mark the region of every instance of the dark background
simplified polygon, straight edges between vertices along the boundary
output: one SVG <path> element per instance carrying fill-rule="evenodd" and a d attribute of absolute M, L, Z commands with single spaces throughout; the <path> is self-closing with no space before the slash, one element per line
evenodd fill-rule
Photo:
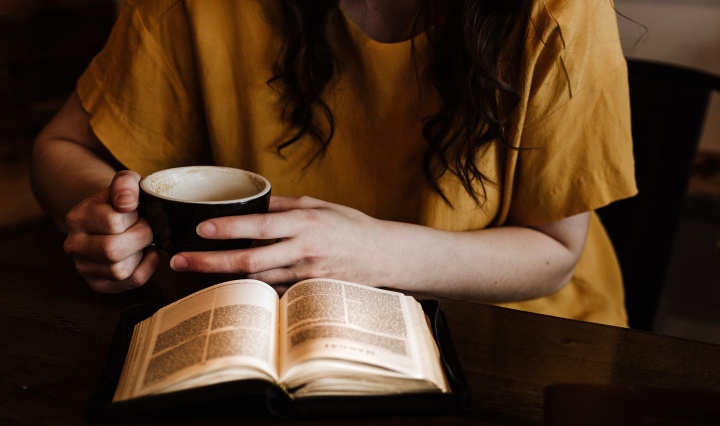
<path fill-rule="evenodd" d="M 0 237 L 18 232 L 42 219 L 41 211 L 31 194 L 28 177 L 29 167 L 29 157 L 32 141 L 42 127 L 53 115 L 72 91 L 78 77 L 95 54 L 102 48 L 114 21 L 116 3 L 112 0 L 0 0 Z"/>

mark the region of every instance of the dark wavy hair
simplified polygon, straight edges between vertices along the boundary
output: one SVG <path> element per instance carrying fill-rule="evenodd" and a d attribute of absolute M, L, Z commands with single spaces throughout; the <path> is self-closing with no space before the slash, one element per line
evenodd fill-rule
<path fill-rule="evenodd" d="M 486 198 L 486 184 L 493 184 L 477 166 L 476 159 L 494 141 L 512 149 L 507 143 L 510 114 L 519 101 L 518 82 L 525 32 L 531 8 L 531 0 L 451 0 L 447 1 L 427 0 L 415 21 L 414 28 L 427 28 L 431 55 L 428 70 L 418 70 L 418 75 L 426 76 L 438 91 L 442 101 L 439 110 L 424 120 L 423 136 L 427 143 L 422 165 L 425 176 L 433 189 L 449 203 L 438 184 L 438 180 L 449 171 L 457 176 L 468 194 L 479 204 Z M 281 82 L 283 95 L 288 99 L 287 117 L 296 129 L 295 135 L 277 146 L 278 154 L 307 134 L 320 144 L 310 162 L 323 153 L 333 137 L 335 125 L 332 112 L 321 95 L 339 67 L 327 36 L 330 23 L 339 12 L 339 0 L 282 0 L 286 29 L 284 45 L 275 74 L 267 83 Z M 327 121 L 325 126 L 318 125 L 318 114 Z M 474 182 L 480 183 L 480 193 L 475 189 Z"/>

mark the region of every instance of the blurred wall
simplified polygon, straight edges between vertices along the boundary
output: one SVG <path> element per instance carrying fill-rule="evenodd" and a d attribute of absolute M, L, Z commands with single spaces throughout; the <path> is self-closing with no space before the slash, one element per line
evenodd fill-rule
<path fill-rule="evenodd" d="M 52 115 L 74 88 L 76 80 L 94 55 L 104 44 L 114 19 L 115 5 L 112 0 L 0 0 L 0 145 L 33 138 L 39 129 Z"/>
<path fill-rule="evenodd" d="M 720 76 L 720 0 L 615 0 L 615 6 L 619 13 L 618 22 L 626 56 L 641 59 L 655 60 L 697 69 Z M 716 93 L 712 98 L 699 150 L 720 153 L 720 94 Z"/>

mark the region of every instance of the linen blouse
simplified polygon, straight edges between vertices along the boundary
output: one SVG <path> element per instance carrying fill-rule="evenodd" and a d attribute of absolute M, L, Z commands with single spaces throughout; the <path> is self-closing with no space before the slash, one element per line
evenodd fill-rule
<path fill-rule="evenodd" d="M 563 219 L 635 194 L 626 63 L 622 54 L 614 9 L 608 0 L 535 0 L 524 53 L 519 105 L 511 120 L 518 124 L 511 132 L 509 142 L 519 150 L 506 150 L 493 143 L 477 158 L 478 165 L 494 184 L 486 186 L 486 201 L 479 206 L 465 191 L 455 176 L 447 172 L 438 183 L 452 205 L 448 205 L 425 181 L 421 165 L 426 144 L 421 133 L 424 118 L 437 111 L 440 100 L 435 88 L 420 73 L 427 61 L 425 32 L 399 43 L 382 43 L 371 39 L 343 13 L 336 14 L 331 27 L 331 41 L 340 69 L 323 95 L 335 118 L 335 134 L 325 153 L 308 162 L 318 150 L 317 142 L 308 136 L 278 154 L 276 147 L 297 131 L 283 119 L 284 100 L 277 84 L 269 84 L 283 43 L 281 10 L 277 0 L 126 0 L 105 48 L 96 56 L 78 82 L 77 91 L 98 138 L 123 165 L 144 175 L 163 168 L 208 163 L 247 169 L 262 174 L 272 182 L 274 195 L 306 195 L 352 207 L 376 218 L 420 224 L 444 230 L 461 231 L 508 225 L 531 227 Z M 586 246 L 570 283 L 557 293 L 534 300 L 500 304 L 507 307 L 539 313 L 622 326 L 627 324 L 620 271 L 610 242 L 596 214 L 592 212 Z"/>

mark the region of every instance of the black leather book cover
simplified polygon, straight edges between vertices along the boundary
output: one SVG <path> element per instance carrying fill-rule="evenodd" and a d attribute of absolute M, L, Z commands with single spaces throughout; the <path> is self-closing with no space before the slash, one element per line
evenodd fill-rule
<path fill-rule="evenodd" d="M 119 380 L 135 324 L 149 317 L 163 305 L 157 304 L 136 305 L 123 311 L 114 333 L 113 339 L 101 379 L 89 402 L 87 414 L 90 421 L 105 423 L 124 422 L 134 420 L 168 419 L 214 412 L 262 413 L 286 419 L 396 415 L 453 414 L 461 413 L 469 408 L 470 394 L 451 339 L 444 315 L 437 301 L 431 300 L 420 300 L 423 310 L 429 318 L 434 336 L 440 350 L 444 372 L 452 390 L 452 393 L 417 393 L 386 396 L 330 397 L 311 397 L 292 399 L 277 386 L 262 380 L 248 380 L 229 382 L 169 393 L 145 396 L 118 402 L 111 402 Z"/>

